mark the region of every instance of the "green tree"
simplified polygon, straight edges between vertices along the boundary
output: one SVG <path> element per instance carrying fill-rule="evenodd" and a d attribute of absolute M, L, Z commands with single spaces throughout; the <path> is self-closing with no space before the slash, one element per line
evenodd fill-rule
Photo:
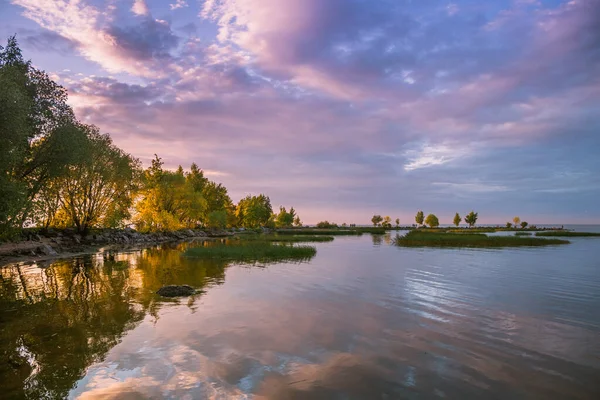
<path fill-rule="evenodd" d="M 275 220 L 275 226 L 279 228 L 289 227 L 293 226 L 296 217 L 296 213 L 293 207 L 287 212 L 285 207 L 281 206 L 280 208 L 280 212 L 276 215 Z"/>
<path fill-rule="evenodd" d="M 129 209 L 132 203 L 133 195 L 138 188 L 140 165 L 139 161 L 115 146 L 109 136 L 101 134 L 95 126 L 80 125 L 79 127 L 85 134 L 86 140 L 78 150 L 81 158 L 76 164 L 68 167 L 65 174 L 52 180 L 52 184 L 57 188 L 59 205 L 68 221 L 67 225 L 74 225 L 79 231 L 84 232 L 91 227 L 118 227 L 121 221 L 129 217 Z"/>
<path fill-rule="evenodd" d="M 199 187 L 194 185 L 185 175 L 184 171 L 171 172 L 162 168 L 163 162 L 157 155 L 151 165 L 144 173 L 145 186 L 140 199 L 136 204 L 134 222 L 137 229 L 144 232 L 149 231 L 170 231 L 185 228 L 193 228 L 206 222 L 207 214 L 207 203 Z"/>
<path fill-rule="evenodd" d="M 523 220 L 520 224 L 522 229 L 524 229 L 528 226 L 528 222 L 524 221 Z"/>
<path fill-rule="evenodd" d="M 470 212 L 470 213 L 466 215 L 464 219 L 465 221 L 469 226 L 469 227 L 473 227 L 476 223 L 478 218 L 478 213 L 476 213 L 473 211 Z"/>
<path fill-rule="evenodd" d="M 207 217 L 206 226 L 213 229 L 224 229 L 227 225 L 228 220 L 227 217 L 227 212 L 224 210 L 218 210 L 209 212 Z"/>
<path fill-rule="evenodd" d="M 296 216 L 294 220 L 294 226 L 299 227 L 303 226 L 302 225 L 302 224 L 301 220 L 299 216 Z"/>
<path fill-rule="evenodd" d="M 0 234 L 12 228 L 19 228 L 29 219 L 33 206 L 33 201 L 40 190 L 46 186 L 49 181 L 64 173 L 65 167 L 71 164 L 77 148 L 77 142 L 68 135 L 74 129 L 60 129 L 74 124 L 74 115 L 67 103 L 66 90 L 51 80 L 46 73 L 33 68 L 30 62 L 24 60 L 15 37 L 8 38 L 6 49 L 0 46 L 0 117 L 0 195 Z"/>
<path fill-rule="evenodd" d="M 395 221 L 396 227 L 399 227 L 400 225 L 400 219 L 398 218 L 397 217 Z"/>
<path fill-rule="evenodd" d="M 511 222 L 507 222 L 506 224 L 506 228 L 510 229 L 511 227 L 512 229 L 513 224 Z"/>
<path fill-rule="evenodd" d="M 429 214 L 425 219 L 425 223 L 431 227 L 432 228 L 438 227 L 439 225 L 439 221 L 436 215 L 432 214 Z"/>
<path fill-rule="evenodd" d="M 458 212 L 457 212 L 454 217 L 453 222 L 456 227 L 460 227 L 459 226 L 461 222 L 461 217 Z"/>
<path fill-rule="evenodd" d="M 273 213 L 271 203 L 269 197 L 263 194 L 256 196 L 249 195 L 239 201 L 236 210 L 236 215 L 240 226 L 248 228 L 254 228 L 262 226 L 266 226 Z"/>
<path fill-rule="evenodd" d="M 384 219 L 380 216 L 382 215 L 374 215 L 371 220 L 374 226 L 379 226 L 379 225 L 383 220 Z"/>
<path fill-rule="evenodd" d="M 420 226 L 423 225 L 424 219 L 424 215 L 423 211 L 418 211 L 415 217 L 416 224 Z"/>

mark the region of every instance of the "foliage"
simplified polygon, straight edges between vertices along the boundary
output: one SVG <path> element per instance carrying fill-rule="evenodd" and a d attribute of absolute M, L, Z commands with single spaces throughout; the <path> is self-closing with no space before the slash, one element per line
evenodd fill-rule
<path fill-rule="evenodd" d="M 465 221 L 469 226 L 469 227 L 473 227 L 475 225 L 478 218 L 478 213 L 476 213 L 473 211 L 470 212 L 470 213 L 466 215 L 464 219 Z"/>
<path fill-rule="evenodd" d="M 21 228 L 29 218 L 35 197 L 48 181 L 62 175 L 65 167 L 72 164 L 73 151 L 64 151 L 76 149 L 77 141 L 71 141 L 69 135 L 70 131 L 61 128 L 74 124 L 73 112 L 67 104 L 67 98 L 65 89 L 53 82 L 45 72 L 35 69 L 30 62 L 24 60 L 15 37 L 10 37 L 5 49 L 0 46 L 0 112 L 0 190 L 0 235 L 14 228 Z"/>
<path fill-rule="evenodd" d="M 511 229 L 513 225 L 512 224 L 511 222 L 507 222 L 506 224 L 506 228 L 509 229 Z"/>
<path fill-rule="evenodd" d="M 388 229 L 392 228 L 392 221 L 390 216 L 385 216 L 381 225 L 384 228 Z"/>
<path fill-rule="evenodd" d="M 420 226 L 423 225 L 424 221 L 424 215 L 423 211 L 418 211 L 415 217 L 416 224 Z"/>
<path fill-rule="evenodd" d="M 283 235 L 335 235 L 333 236 L 342 235 L 362 235 L 363 231 L 355 229 L 345 229 L 331 228 L 327 229 L 313 228 L 307 229 L 287 229 L 277 230 L 277 233 Z M 380 229 L 377 230 L 381 230 L 381 233 L 385 233 L 385 231 Z M 374 229 L 373 227 L 369 229 Z"/>
<path fill-rule="evenodd" d="M 436 215 L 432 214 L 429 214 L 426 218 L 424 222 L 432 228 L 435 228 L 439 226 L 439 221 Z"/>
<path fill-rule="evenodd" d="M 145 186 L 141 198 L 137 203 L 134 223 L 137 229 L 142 232 L 155 231 L 171 231 L 186 228 L 193 228 L 202 223 L 203 217 L 207 211 L 207 203 L 202 194 L 202 189 L 194 184 L 195 182 L 186 178 L 181 168 L 174 172 L 162 169 L 163 161 L 156 155 L 150 167 L 144 173 Z"/>
<path fill-rule="evenodd" d="M 301 227 L 302 225 L 302 224 L 301 220 L 299 216 L 296 216 L 294 219 L 293 223 L 295 227 Z"/>
<path fill-rule="evenodd" d="M 515 216 L 513 219 L 513 224 L 516 228 L 517 227 L 519 226 L 521 221 L 520 218 L 521 217 Z"/>
<path fill-rule="evenodd" d="M 272 208 L 269 197 L 261 194 L 257 196 L 249 195 L 241 200 L 238 204 L 236 210 L 236 215 L 239 226 L 250 228 L 254 228 L 267 225 L 272 214 Z"/>
<path fill-rule="evenodd" d="M 302 246 L 280 245 L 271 244 L 270 242 L 251 241 L 249 242 L 241 242 L 233 244 L 217 244 L 210 246 L 196 247 L 188 250 L 183 254 L 188 257 L 213 259 L 253 264 L 259 262 L 263 263 L 270 262 L 297 261 L 309 261 L 316 253 L 316 248 L 311 246 L 301 245 Z"/>
<path fill-rule="evenodd" d="M 410 247 L 503 247 L 536 246 L 541 246 L 563 244 L 568 244 L 568 241 L 555 239 L 546 239 L 531 237 L 524 238 L 513 236 L 488 236 L 484 234 L 466 234 L 435 232 L 430 232 L 419 230 L 409 231 L 405 236 L 397 236 L 394 243 L 399 246 Z"/>
<path fill-rule="evenodd" d="M 80 232 L 85 232 L 92 227 L 121 227 L 121 222 L 129 217 L 129 208 L 132 203 L 133 194 L 138 189 L 140 162 L 115 146 L 109 136 L 101 134 L 95 126 L 80 125 L 74 128 L 79 130 L 82 136 L 76 149 L 78 158 L 74 165 L 67 166 L 62 174 L 50 180 L 35 198 L 34 217 L 39 225 L 64 227 L 75 226 Z"/>
<path fill-rule="evenodd" d="M 528 222 L 524 221 L 523 220 L 520 224 L 521 228 L 524 229 L 528 226 Z"/>
<path fill-rule="evenodd" d="M 562 231 L 549 231 L 547 232 L 537 232 L 535 236 L 544 237 L 600 237 L 600 233 L 594 232 L 584 232 Z"/>
<path fill-rule="evenodd" d="M 240 239 L 245 240 L 255 241 L 278 242 L 329 242 L 334 240 L 334 236 L 308 235 L 264 235 L 260 234 L 258 235 L 245 235 Z"/>
<path fill-rule="evenodd" d="M 293 207 L 291 207 L 289 212 L 287 212 L 285 207 L 280 206 L 280 212 L 276 215 L 275 220 L 275 226 L 279 228 L 292 227 L 297 217 L 296 213 Z"/>
<path fill-rule="evenodd" d="M 373 226 L 379 226 L 383 220 L 384 219 L 380 216 L 382 215 L 374 215 L 371 220 L 371 221 L 373 224 Z"/>
<path fill-rule="evenodd" d="M 327 221 L 322 221 L 316 224 L 316 228 L 323 229 L 333 229 L 338 228 L 338 225 L 336 223 Z"/>
<path fill-rule="evenodd" d="M 400 219 L 398 218 L 397 217 L 395 221 L 396 227 L 399 227 L 400 225 Z"/>
<path fill-rule="evenodd" d="M 207 227 L 214 229 L 224 229 L 227 225 L 227 212 L 224 210 L 216 210 L 208 213 L 206 224 Z"/>
<path fill-rule="evenodd" d="M 458 227 L 460 225 L 461 221 L 461 217 L 458 212 L 457 212 L 454 217 L 453 222 L 456 227 Z"/>

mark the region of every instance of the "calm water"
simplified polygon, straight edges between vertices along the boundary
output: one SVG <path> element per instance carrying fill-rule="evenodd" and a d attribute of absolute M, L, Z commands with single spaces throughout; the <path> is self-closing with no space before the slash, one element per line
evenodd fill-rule
<path fill-rule="evenodd" d="M 337 237 L 333 243 L 317 244 L 318 254 L 310 263 L 247 267 L 181 258 L 182 245 L 92 256 L 40 266 L 10 266 L 2 269 L 0 298 L 1 398 L 140 399 L 144 398 L 199 399 L 372 399 L 481 398 L 600 399 L 600 238 L 573 238 L 570 246 L 492 250 L 408 249 L 390 246 L 390 237 L 364 235 L 360 237 Z M 153 294 L 163 284 L 176 283 L 202 287 L 205 293 L 184 300 L 165 300 Z"/>

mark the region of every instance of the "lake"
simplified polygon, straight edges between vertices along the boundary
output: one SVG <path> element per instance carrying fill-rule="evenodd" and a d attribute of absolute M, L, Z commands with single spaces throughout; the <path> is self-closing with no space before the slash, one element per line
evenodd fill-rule
<path fill-rule="evenodd" d="M 246 266 L 184 258 L 180 251 L 203 243 L 165 245 L 146 249 L 103 253 L 39 265 L 12 265 L 1 268 L 0 317 L 0 346 L 4 360 L 0 365 L 1 398 L 142 399 L 368 399 L 481 398 L 600 399 L 600 238 L 571 238 L 571 245 L 497 250 L 402 248 L 391 245 L 391 235 L 356 237 L 336 237 L 334 242 L 316 244 L 317 254 L 310 262 Z M 153 293 L 164 284 L 188 284 L 204 290 L 200 295 L 177 300 L 162 298 Z"/>

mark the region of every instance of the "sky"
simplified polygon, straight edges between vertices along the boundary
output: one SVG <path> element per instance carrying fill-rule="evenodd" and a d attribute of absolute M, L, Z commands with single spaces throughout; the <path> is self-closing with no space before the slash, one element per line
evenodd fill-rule
<path fill-rule="evenodd" d="M 479 223 L 503 223 L 517 216 L 531 223 L 600 223 L 600 0 L 467 0 L 463 1 L 411 0 L 0 0 L 0 38 L 16 34 L 25 56 L 69 90 L 69 102 L 80 119 L 110 133 L 115 143 L 147 164 L 157 153 L 170 169 L 196 162 L 211 179 L 226 185 L 234 202 L 248 194 L 267 193 L 274 207 L 293 206 L 306 224 L 322 220 L 364 224 L 375 214 L 399 217 L 402 224 L 412 224 L 417 210 L 436 214 L 442 223 L 450 223 L 455 213 L 479 212 Z"/>

